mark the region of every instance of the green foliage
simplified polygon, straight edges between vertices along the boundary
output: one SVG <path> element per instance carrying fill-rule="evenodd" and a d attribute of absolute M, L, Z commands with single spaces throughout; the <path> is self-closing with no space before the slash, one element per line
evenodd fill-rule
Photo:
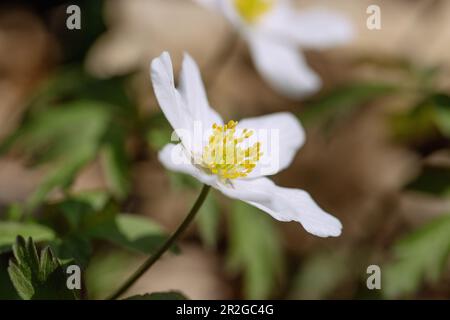
<path fill-rule="evenodd" d="M 203 241 L 208 248 L 212 249 L 216 248 L 217 244 L 219 228 L 220 218 L 220 208 L 214 193 L 210 192 L 203 205 L 199 211 L 197 221 L 200 234 Z"/>
<path fill-rule="evenodd" d="M 126 133 L 120 127 L 112 126 L 106 133 L 104 139 L 104 144 L 102 148 L 102 162 L 104 171 L 109 188 L 113 194 L 117 196 L 120 199 L 124 199 L 128 194 L 130 188 L 129 173 L 129 161 L 126 149 Z"/>
<path fill-rule="evenodd" d="M 219 225 L 221 217 L 220 206 L 216 195 L 213 190 L 212 190 L 204 202 L 197 215 L 197 225 L 200 236 L 203 242 L 207 248 L 212 249 L 216 248 L 219 235 Z M 168 172 L 172 187 L 177 190 L 184 192 L 188 192 L 197 191 L 200 185 L 200 183 L 194 178 L 188 175 L 172 172 Z M 192 197 L 192 201 L 194 201 L 195 197 Z"/>
<path fill-rule="evenodd" d="M 154 223 L 149 219 L 134 215 L 128 214 L 121 214 L 114 217 L 113 219 L 86 230 L 88 235 L 96 238 L 106 240 L 131 250 L 147 254 L 151 254 L 159 248 L 166 239 L 166 237 L 159 226 Z"/>
<path fill-rule="evenodd" d="M 167 239 L 161 228 L 148 218 L 123 213 L 131 189 L 130 170 L 133 160 L 147 156 L 145 145 L 157 150 L 168 144 L 172 130 L 162 112 L 146 117 L 142 116 L 129 95 L 127 84 L 128 76 L 103 79 L 92 77 L 83 70 L 84 59 L 89 48 L 106 28 L 102 14 L 104 2 L 83 0 L 79 4 L 82 9 L 83 32 L 55 32 L 64 66 L 55 72 L 33 96 L 18 129 L 0 145 L 0 154 L 11 150 L 24 157 L 28 164 L 42 166 L 48 169 L 42 182 L 27 201 L 25 206 L 12 204 L 4 216 L 8 221 L 0 221 L 0 298 L 47 299 L 76 299 L 77 293 L 67 290 L 63 265 L 73 262 L 85 269 L 89 298 L 101 298 L 110 293 L 139 261 L 138 254 L 151 255 Z M 390 61 L 391 67 L 402 69 L 408 78 L 402 86 L 379 82 L 346 84 L 306 103 L 306 108 L 298 115 L 307 126 L 318 124 L 325 128 L 346 117 L 359 108 L 393 93 L 398 93 L 401 86 L 410 94 L 409 84 L 426 97 L 409 112 L 394 117 L 393 126 L 396 136 L 407 141 L 429 143 L 430 139 L 442 138 L 447 147 L 450 136 L 450 98 L 447 94 L 433 92 L 431 86 L 437 69 L 419 69 L 403 61 Z M 229 216 L 227 261 L 231 271 L 243 275 L 245 297 L 255 299 L 273 297 L 285 268 L 280 235 L 272 219 L 253 207 L 241 202 L 234 202 Z M 413 293 L 424 279 L 436 281 L 449 255 L 449 220 L 446 216 L 411 234 L 395 247 L 396 260 L 387 266 L 387 297 Z M 328 298 L 353 272 L 354 257 L 347 252 L 318 252 L 306 258 L 293 284 L 292 298 Z M 197 221 L 200 235 L 207 248 L 217 249 L 221 209 L 217 198 L 210 194 L 201 209 Z M 421 174 L 406 188 L 447 197 L 450 174 L 446 168 L 425 167 Z M 107 190 L 71 194 L 71 186 L 83 168 L 98 159 L 107 184 Z M 170 173 L 171 182 L 186 195 L 193 195 L 200 183 L 191 177 Z M 130 297 L 126 300 L 150 300 L 187 299 L 180 292 L 157 292 Z M 58 201 L 47 200 L 53 191 L 62 191 Z M 7 268 L 13 244 L 15 260 Z M 34 242 L 49 245 L 40 252 Z M 17 235 L 34 238 L 27 241 Z"/>
<path fill-rule="evenodd" d="M 76 299 L 76 292 L 68 289 L 66 283 L 66 279 L 64 271 L 58 260 L 53 254 L 49 246 L 42 250 L 39 255 L 33 240 L 30 238 L 26 242 L 24 238 L 19 236 L 13 247 L 15 261 L 11 260 L 8 269 L 9 276 L 15 288 L 22 299 L 27 300 L 54 299 L 60 299 L 71 300 Z"/>
<path fill-rule="evenodd" d="M 14 134 L 6 143 L 6 147 L 16 142 L 20 150 L 27 150 L 28 154 L 32 156 L 33 162 L 40 163 L 73 157 L 80 158 L 79 154 L 83 154 L 91 152 L 96 149 L 107 127 L 110 118 L 103 105 L 90 101 L 84 100 L 60 105 L 59 107 L 47 112 L 39 113 L 31 119 Z"/>
<path fill-rule="evenodd" d="M 131 296 L 123 300 L 187 300 L 187 299 L 182 293 L 175 291 L 171 291 L 167 292 L 157 292 L 148 294 Z"/>
<path fill-rule="evenodd" d="M 21 299 L 13 285 L 11 281 L 8 273 L 9 255 L 10 254 L 0 254 L 0 300 L 17 300 Z"/>
<path fill-rule="evenodd" d="M 352 263 L 351 258 L 347 253 L 340 251 L 331 252 L 327 251 L 322 251 L 308 258 L 297 273 L 293 283 L 290 299 L 323 299 L 328 297 L 341 285 L 343 281 L 349 278 L 353 272 L 350 263 Z"/>
<path fill-rule="evenodd" d="M 93 247 L 91 241 L 91 239 L 83 235 L 71 234 L 60 238 L 56 239 L 49 244 L 53 251 L 60 261 L 64 263 L 75 263 L 82 268 L 86 268 L 91 258 L 93 251 Z"/>
<path fill-rule="evenodd" d="M 397 139 L 404 141 L 410 144 L 419 144 L 436 137 L 438 134 L 446 138 L 450 138 L 450 96 L 443 93 L 435 93 L 433 92 L 424 98 L 408 112 L 394 115 L 391 122 L 393 131 Z"/>
<path fill-rule="evenodd" d="M 244 293 L 247 298 L 252 299 L 264 299 L 270 297 L 274 290 L 278 280 L 280 280 L 284 266 L 283 254 L 280 235 L 273 224 L 272 219 L 257 209 L 240 201 L 235 201 L 229 217 L 229 227 L 228 227 L 230 246 L 228 254 L 228 265 L 233 272 L 243 271 L 244 275 Z"/>
<path fill-rule="evenodd" d="M 120 209 L 114 199 L 104 192 L 87 192 L 71 195 L 59 202 L 49 204 L 46 208 L 47 215 L 46 219 L 48 224 L 53 225 L 59 232 L 61 238 L 51 244 L 60 259 L 67 259 L 72 256 L 77 263 L 83 266 L 87 265 L 92 249 L 92 240 L 103 240 L 139 253 L 151 254 L 165 241 L 166 237 L 162 229 L 149 219 L 131 214 L 120 213 Z"/>
<path fill-rule="evenodd" d="M 55 238 L 55 234 L 53 230 L 45 226 L 30 222 L 26 223 L 7 221 L 0 221 L 0 253 L 2 252 L 11 250 L 11 246 L 15 243 L 17 235 L 20 235 L 27 238 L 32 237 L 35 242 L 47 241 L 51 241 Z"/>
<path fill-rule="evenodd" d="M 394 252 L 395 260 L 384 267 L 383 278 L 383 293 L 387 298 L 391 298 L 413 294 L 417 290 L 424 280 L 429 283 L 435 283 L 447 265 L 450 253 L 450 215 L 446 214 L 436 219 L 412 233 L 397 243 L 394 248 Z"/>
<path fill-rule="evenodd" d="M 386 265 L 383 278 L 383 293 L 386 298 L 406 297 L 411 296 L 420 289 L 423 283 L 432 284 L 437 282 L 447 264 L 450 252 L 450 216 L 446 214 L 421 227 L 399 241 L 393 248 L 394 260 Z M 448 148 L 450 136 L 450 98 L 448 94 L 430 90 L 413 108 L 403 113 L 394 115 L 391 123 L 395 137 L 425 156 Z M 418 176 L 411 181 L 405 186 L 405 190 L 420 192 L 439 197 L 448 197 L 450 193 L 450 169 L 445 163 L 435 164 L 424 164 Z"/>
<path fill-rule="evenodd" d="M 3 153 L 13 148 L 20 151 L 34 164 L 49 164 L 52 169 L 38 188 L 28 201 L 28 208 L 33 209 L 40 205 L 49 193 L 57 188 L 68 189 L 81 169 L 98 157 L 102 160 L 103 169 L 111 193 L 121 200 L 129 193 L 129 156 L 126 149 L 126 139 L 141 132 L 141 121 L 136 108 L 126 92 L 124 78 L 116 78 L 100 80 L 87 75 L 80 65 L 61 69 L 52 76 L 33 98 L 20 128 L 4 141 L 0 147 L 0 152 Z M 145 133 L 141 137 L 145 140 Z"/>
<path fill-rule="evenodd" d="M 175 143 L 171 139 L 171 137 L 173 130 L 162 112 L 158 112 L 151 116 L 148 120 L 146 124 L 147 130 L 147 140 L 150 146 L 155 150 L 159 150 L 163 148 L 167 143 Z"/>
<path fill-rule="evenodd" d="M 91 101 L 107 105 L 109 113 L 131 117 L 128 119 L 122 119 L 126 122 L 135 119 L 137 115 L 137 111 L 126 90 L 126 77 L 118 77 L 106 79 L 98 79 L 89 75 L 84 71 L 83 66 L 78 64 L 64 67 L 58 70 L 39 88 L 31 102 L 27 115 L 28 117 L 32 117 L 42 112 L 51 110 L 55 107 L 68 102 L 85 101 Z"/>
<path fill-rule="evenodd" d="M 28 208 L 33 209 L 42 203 L 48 193 L 58 187 L 65 189 L 69 187 L 79 170 L 95 158 L 97 151 L 101 145 L 103 136 L 110 120 L 109 116 L 100 105 L 90 102 L 78 102 L 65 105 L 51 112 L 39 114 L 22 127 L 5 142 L 2 148 L 7 149 L 13 144 L 20 150 L 24 152 L 36 163 L 51 162 L 52 168 L 43 181 L 28 201 Z"/>
<path fill-rule="evenodd" d="M 88 192 L 83 192 L 72 194 L 66 194 L 66 197 L 56 202 L 47 203 L 44 207 L 45 214 L 45 218 L 49 224 L 59 231 L 59 234 L 72 234 L 76 233 L 80 234 L 85 233 L 85 230 L 110 220 L 118 213 L 119 209 L 117 203 L 113 200 L 109 194 L 101 191 L 96 192 L 92 191 Z"/>
<path fill-rule="evenodd" d="M 94 255 L 91 260 L 84 273 L 85 277 L 85 282 L 88 289 L 89 299 L 103 299 L 108 296 L 120 286 L 121 282 L 125 280 L 132 270 L 133 271 L 140 262 L 138 258 L 128 250 L 122 250 L 119 248 L 114 248 L 114 250 L 103 250 Z"/>

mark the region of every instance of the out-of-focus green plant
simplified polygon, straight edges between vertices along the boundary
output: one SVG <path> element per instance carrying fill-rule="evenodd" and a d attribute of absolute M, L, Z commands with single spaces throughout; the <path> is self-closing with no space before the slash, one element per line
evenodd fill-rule
<path fill-rule="evenodd" d="M 115 201 L 102 193 L 96 194 L 91 192 L 76 195 L 66 198 L 59 202 L 48 204 L 45 211 L 44 221 L 59 233 L 59 240 L 52 244 L 58 254 L 67 252 L 69 256 L 80 256 L 84 257 L 78 263 L 84 265 L 91 255 L 81 255 L 90 252 L 85 247 L 90 247 L 93 240 L 99 240 L 106 241 L 138 253 L 151 254 L 166 238 L 161 229 L 154 223 L 150 219 L 130 214 L 121 213 Z M 82 250 L 77 253 L 78 248 Z"/>
<path fill-rule="evenodd" d="M 11 249 L 12 236 L 21 235 L 33 236 L 41 242 L 47 243 L 58 262 L 64 264 L 74 263 L 81 267 L 86 268 L 92 256 L 94 245 L 99 242 L 107 242 L 134 252 L 148 255 L 153 253 L 167 238 L 160 228 L 149 219 L 131 214 L 120 213 L 119 208 L 113 199 L 105 193 L 94 193 L 90 192 L 68 196 L 60 201 L 45 203 L 42 208 L 42 215 L 37 220 L 40 224 L 31 221 L 22 223 L 14 222 L 0 221 L 0 229 L 6 232 L 1 236 L 3 253 L 7 254 Z M 10 277 L 17 290 L 17 285 L 23 279 Z M 23 268 L 27 268 L 28 260 L 21 261 Z M 19 292 L 22 298 L 26 294 Z M 31 298 L 28 291 L 27 298 Z"/>
<path fill-rule="evenodd" d="M 321 251 L 313 255 L 306 260 L 298 271 L 291 286 L 291 291 L 289 298 L 294 299 L 323 299 L 329 297 L 343 282 L 351 277 L 355 271 L 354 265 L 352 260 L 353 256 L 341 251 L 332 252 L 328 251 Z"/>
<path fill-rule="evenodd" d="M 45 226 L 35 223 L 25 223 L 10 221 L 0 221 L 0 253 L 12 250 L 11 249 L 11 246 L 15 243 L 17 235 L 27 238 L 33 238 L 35 242 L 48 241 L 52 241 L 55 237 L 55 232 L 51 229 Z"/>
<path fill-rule="evenodd" d="M 139 152 L 146 153 L 147 137 L 151 136 L 150 148 L 156 146 L 158 133 L 165 129 L 158 115 L 147 117 L 140 113 L 128 90 L 128 76 L 105 79 L 98 79 L 87 74 L 82 67 L 87 50 L 105 29 L 102 15 L 103 1 L 82 1 L 83 13 L 83 32 L 56 31 L 55 35 L 62 44 L 62 64 L 33 94 L 17 130 L 0 143 L 0 154 L 10 152 L 25 159 L 27 165 L 44 167 L 45 176 L 23 206 L 18 203 L 10 204 L 8 212 L 0 217 L 0 278 L 2 284 L 0 297 L 29 299 L 57 297 L 55 291 L 41 291 L 47 284 L 46 274 L 58 269 L 64 264 L 75 263 L 85 271 L 99 247 L 117 247 L 125 249 L 134 254 L 151 255 L 167 238 L 160 227 L 150 219 L 121 211 L 130 191 L 130 167 L 134 159 L 142 156 Z M 71 186 L 82 170 L 93 161 L 99 161 L 108 186 L 107 190 L 72 193 Z M 183 297 L 174 293 L 159 293 L 135 298 L 140 299 L 161 299 L 167 297 Z M 56 289 L 66 285 L 62 278 L 52 279 L 52 286 Z M 34 259 L 34 251 L 38 251 L 34 245 L 46 246 L 38 260 Z M 17 235 L 30 238 L 22 251 L 22 240 L 16 243 Z M 16 262 L 12 263 L 8 275 L 6 267 L 11 258 L 13 246 Z M 62 191 L 54 197 L 49 197 L 53 191 Z M 38 269 L 33 265 L 37 260 L 39 265 Z M 172 246 L 172 251 L 178 251 L 176 247 Z M 211 234 L 208 242 L 213 243 Z M 82 292 L 88 296 L 90 292 Z"/>
<path fill-rule="evenodd" d="M 321 126 L 329 132 L 337 123 L 341 123 L 355 111 L 364 106 L 389 96 L 415 98 L 416 103 L 410 108 L 404 108 L 400 111 L 388 116 L 390 126 L 394 140 L 407 146 L 424 159 L 422 169 L 404 188 L 404 191 L 425 193 L 433 197 L 447 198 L 450 190 L 450 168 L 445 161 L 440 163 L 429 163 L 427 159 L 429 155 L 448 152 L 450 148 L 450 97 L 446 92 L 435 91 L 435 80 L 439 68 L 418 68 L 411 64 L 400 61 L 389 63 L 382 59 L 377 61 L 362 61 L 382 69 L 396 70 L 404 74 L 406 81 L 400 84 L 370 82 L 366 83 L 350 83 L 325 93 L 307 102 L 299 117 L 308 126 Z M 424 282 L 431 284 L 437 283 L 448 262 L 450 254 L 450 231 L 448 227 L 448 215 L 444 214 L 422 227 L 410 232 L 406 237 L 402 237 L 393 245 L 392 259 L 385 263 L 382 296 L 388 298 L 411 296 L 419 290 Z M 324 255 L 311 255 L 302 263 L 291 297 L 296 298 L 326 298 L 344 281 L 355 277 L 348 265 L 352 259 L 346 259 L 341 255 Z M 357 297 L 367 296 L 367 290 L 359 290 L 355 292 Z M 369 263 L 368 257 L 362 258 L 360 268 Z M 365 278 L 360 273 L 358 282 Z M 391 253 L 391 247 L 386 250 Z"/>
<path fill-rule="evenodd" d="M 415 231 L 397 243 L 394 248 L 394 254 L 395 260 L 386 266 L 383 279 L 383 292 L 386 297 L 391 298 L 413 294 L 422 285 L 424 277 L 429 284 L 435 284 L 439 279 L 449 262 L 450 250 L 450 215 L 447 214 L 436 219 Z"/>
<path fill-rule="evenodd" d="M 394 115 L 391 122 L 395 138 L 419 154 L 423 159 L 422 170 L 404 187 L 405 191 L 422 193 L 432 197 L 447 199 L 450 193 L 450 168 L 446 162 L 438 163 L 431 163 L 427 162 L 428 157 L 440 153 L 445 157 L 450 147 L 450 96 L 442 92 L 431 91 L 426 93 L 413 108 L 405 112 Z M 436 284 L 448 264 L 450 255 L 450 221 L 448 213 L 444 213 L 439 217 L 434 219 L 401 239 L 393 246 L 393 260 L 385 266 L 386 271 L 383 283 L 385 297 L 392 298 L 410 296 L 419 290 L 424 283 L 431 284 Z"/>
<path fill-rule="evenodd" d="M 393 115 L 391 122 L 394 136 L 397 140 L 405 143 L 416 150 L 421 154 L 426 155 L 449 146 L 450 132 L 450 96 L 441 92 L 433 92 L 424 97 L 411 109 L 403 113 Z"/>
<path fill-rule="evenodd" d="M 228 266 L 232 272 L 242 271 L 244 279 L 244 294 L 246 298 L 253 299 L 266 299 L 272 296 L 277 285 L 282 279 L 283 272 L 285 265 L 283 252 L 281 242 L 281 237 L 270 218 L 263 214 L 257 209 L 240 201 L 235 201 L 230 212 L 228 230 L 230 245 L 227 260 Z"/>
<path fill-rule="evenodd" d="M 33 165 L 50 164 L 51 169 L 42 183 L 28 201 L 28 208 L 34 209 L 46 198 L 47 194 L 57 188 L 68 189 L 80 170 L 95 159 L 100 159 L 110 191 L 119 199 L 126 197 L 129 191 L 129 171 L 130 157 L 126 144 L 129 139 L 141 139 L 145 142 L 146 122 L 139 117 L 136 107 L 126 93 L 124 79 L 97 80 L 87 75 L 77 68 L 70 68 L 59 71 L 36 96 L 29 109 L 20 128 L 4 141 L 0 149 L 3 153 L 11 149 L 19 151 L 27 157 Z"/>

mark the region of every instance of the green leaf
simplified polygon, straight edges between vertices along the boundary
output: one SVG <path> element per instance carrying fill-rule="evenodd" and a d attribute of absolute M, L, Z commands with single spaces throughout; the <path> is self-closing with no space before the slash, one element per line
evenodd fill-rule
<path fill-rule="evenodd" d="M 114 250 L 102 250 L 93 256 L 87 268 L 84 273 L 85 277 L 86 286 L 88 289 L 89 299 L 104 299 L 116 290 L 121 284 L 140 263 L 143 262 L 128 250 L 123 250 L 115 248 Z"/>
<path fill-rule="evenodd" d="M 123 300 L 187 300 L 187 299 L 182 293 L 175 291 L 171 291 L 167 292 L 157 292 L 148 294 L 131 296 Z"/>
<path fill-rule="evenodd" d="M 48 225 L 57 230 L 59 234 L 65 235 L 76 234 L 81 235 L 84 230 L 112 219 L 118 211 L 118 205 L 111 199 L 111 195 L 103 191 L 90 191 L 71 194 L 66 194 L 66 197 L 59 201 L 55 202 L 47 202 L 43 208 L 42 220 Z"/>
<path fill-rule="evenodd" d="M 16 290 L 11 281 L 8 273 L 9 255 L 7 254 L 0 254 L 0 300 L 19 300 L 20 296 L 18 295 Z"/>
<path fill-rule="evenodd" d="M 432 194 L 438 196 L 450 196 L 450 167 L 425 166 L 420 174 L 412 181 L 405 186 L 405 189 L 415 191 Z"/>
<path fill-rule="evenodd" d="M 129 166 L 129 161 L 127 153 L 125 149 L 125 133 L 117 126 L 113 126 L 108 132 L 105 137 L 104 146 L 102 150 L 102 157 L 105 176 L 110 189 L 115 196 L 120 199 L 124 199 L 127 195 L 130 189 Z"/>
<path fill-rule="evenodd" d="M 160 227 L 149 219 L 134 215 L 128 214 L 119 214 L 114 219 L 96 226 L 87 230 L 87 234 L 92 237 L 109 241 L 123 247 L 140 253 L 151 254 L 159 248 L 166 239 L 165 235 L 162 231 Z"/>
<path fill-rule="evenodd" d="M 290 299 L 322 299 L 326 298 L 337 289 L 339 285 L 351 275 L 352 271 L 349 264 L 351 260 L 349 255 L 341 251 L 330 252 L 329 250 L 324 252 L 320 252 L 308 258 L 298 271 L 293 284 L 292 291 L 290 295 Z"/>
<path fill-rule="evenodd" d="M 110 115 L 105 111 L 106 106 L 92 101 L 79 101 L 62 105 L 58 108 L 53 109 L 38 114 L 27 121 L 21 128 L 5 141 L 1 147 L 1 151 L 5 152 L 13 146 L 24 153 L 37 164 L 51 162 L 51 169 L 42 183 L 28 201 L 28 206 L 31 210 L 41 203 L 49 192 L 58 187 L 67 188 L 71 184 L 79 170 L 95 157 L 110 122 Z"/>
<path fill-rule="evenodd" d="M 119 214 L 117 202 L 106 194 L 102 192 L 88 193 L 74 194 L 60 202 L 49 205 L 46 209 L 48 220 L 57 219 L 61 217 L 65 217 L 67 225 L 65 233 L 63 233 L 68 235 L 61 240 L 54 242 L 54 248 L 60 258 L 73 257 L 80 265 L 85 265 L 89 256 L 91 248 L 88 242 L 93 239 L 105 240 L 139 253 L 151 254 L 166 240 L 166 236 L 159 226 L 150 219 L 130 214 Z M 57 224 L 61 226 L 61 221 Z"/>
<path fill-rule="evenodd" d="M 36 242 L 47 241 L 51 241 L 56 237 L 53 231 L 47 227 L 34 223 L 24 223 L 16 222 L 0 221 L 0 252 L 8 250 L 11 250 L 11 246 L 15 243 L 17 236 L 27 237 L 25 238 L 32 237 Z"/>
<path fill-rule="evenodd" d="M 30 111 L 32 115 L 51 110 L 55 105 L 59 105 L 63 101 L 89 100 L 109 105 L 110 113 L 116 113 L 121 116 L 129 118 L 133 118 L 136 112 L 135 105 L 131 100 L 126 90 L 125 83 L 126 77 L 117 77 L 105 79 L 94 78 L 85 72 L 81 64 L 60 68 L 40 89 L 32 101 L 31 100 Z"/>
<path fill-rule="evenodd" d="M 398 242 L 394 248 L 394 254 L 395 260 L 390 263 L 383 268 L 383 292 L 386 297 L 391 298 L 409 295 L 415 292 L 423 282 L 436 283 L 448 263 L 450 252 L 450 215 L 446 214 L 436 219 L 417 230 Z"/>
<path fill-rule="evenodd" d="M 197 220 L 199 231 L 203 241 L 208 248 L 213 249 L 216 247 L 217 243 L 219 226 L 220 218 L 220 209 L 216 199 L 214 193 L 210 193 L 203 204 L 199 211 Z"/>
<path fill-rule="evenodd" d="M 439 134 L 447 138 L 450 138 L 450 96 L 446 94 L 434 92 L 423 99 L 415 106 L 410 110 L 404 113 L 394 115 L 391 120 L 392 131 L 394 135 L 398 140 L 411 144 L 420 144 L 425 142 L 430 139 L 435 139 Z"/>
<path fill-rule="evenodd" d="M 57 239 L 50 244 L 50 246 L 59 260 L 68 263 L 73 262 L 82 268 L 86 268 L 88 264 L 93 251 L 90 239 L 82 235 L 75 234 L 71 234 L 61 239 Z"/>
<path fill-rule="evenodd" d="M 7 208 L 5 218 L 6 216 L 6 220 L 11 221 L 21 221 L 24 216 L 24 212 L 23 207 L 21 204 L 17 203 L 10 203 Z"/>
<path fill-rule="evenodd" d="M 450 137 L 450 96 L 446 94 L 439 94 L 439 93 L 432 96 L 431 98 L 435 106 L 436 110 L 436 124 L 442 134 L 447 137 Z"/>
<path fill-rule="evenodd" d="M 9 264 L 8 271 L 11 281 L 20 297 L 25 300 L 58 299 L 66 299 L 71 300 L 76 299 L 76 292 L 72 291 L 67 288 L 65 274 L 63 269 L 49 247 L 42 250 L 39 257 L 35 244 L 30 237 L 26 242 L 24 238 L 18 236 L 13 248 L 15 260 L 11 259 Z"/>
<path fill-rule="evenodd" d="M 317 99 L 308 103 L 307 104 L 307 108 L 299 115 L 301 120 L 307 125 L 308 125 L 318 120 L 324 121 L 340 115 L 347 114 L 356 108 L 364 104 L 381 97 L 386 96 L 392 93 L 396 90 L 396 87 L 390 84 L 380 83 L 351 83 L 326 93 Z"/>
<path fill-rule="evenodd" d="M 157 112 L 150 117 L 146 122 L 147 140 L 150 146 L 155 150 L 159 150 L 167 144 L 171 142 L 171 137 L 173 130 L 162 112 Z"/>
<path fill-rule="evenodd" d="M 33 297 L 35 293 L 31 280 L 29 280 L 29 275 L 24 274 L 22 270 L 18 266 L 14 264 L 10 264 L 8 268 L 8 272 L 10 277 L 10 279 L 18 293 L 21 298 L 25 300 L 29 300 Z"/>
<path fill-rule="evenodd" d="M 170 143 L 171 132 L 169 129 L 165 129 L 151 128 L 153 129 L 149 131 L 147 138 L 151 147 L 155 150 L 159 150 L 164 147 L 167 143 Z"/>
<path fill-rule="evenodd" d="M 243 271 L 244 275 L 244 293 L 247 298 L 252 299 L 264 299 L 270 297 L 275 287 L 283 272 L 284 262 L 280 235 L 274 225 L 271 218 L 257 209 L 240 201 L 235 201 L 229 219 L 229 230 L 230 246 L 227 258 L 229 267 L 233 271 Z"/>
<path fill-rule="evenodd" d="M 33 117 L 27 120 L 21 128 L 4 142 L 2 149 L 8 149 L 12 144 L 16 144 L 18 148 L 32 154 L 38 163 L 64 158 L 69 159 L 80 152 L 84 153 L 88 150 L 95 149 L 103 135 L 108 124 L 110 118 L 104 105 L 90 101 L 76 101 L 78 102 L 67 103 L 56 108 L 37 114 Z"/>
<path fill-rule="evenodd" d="M 78 173 L 84 166 L 94 158 L 95 154 L 93 153 L 89 153 L 85 154 L 81 154 L 67 162 L 62 162 L 56 165 L 55 166 L 51 173 L 48 174 L 44 180 L 27 200 L 26 205 L 27 209 L 32 210 L 42 203 L 50 192 L 59 187 L 65 189 L 69 187 L 72 184 Z"/>

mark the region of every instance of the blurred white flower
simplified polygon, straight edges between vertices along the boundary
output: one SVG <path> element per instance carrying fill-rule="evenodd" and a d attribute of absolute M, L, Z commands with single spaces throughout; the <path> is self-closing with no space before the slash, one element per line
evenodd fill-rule
<path fill-rule="evenodd" d="M 295 116 L 284 112 L 253 118 L 245 119 L 239 122 L 230 121 L 225 125 L 219 114 L 210 107 L 198 67 L 191 57 L 185 53 L 179 83 L 179 87 L 175 89 L 172 62 L 169 53 L 165 52 L 151 62 L 151 78 L 156 96 L 163 112 L 180 139 L 180 143 L 167 145 L 159 152 L 159 160 L 167 169 L 191 175 L 200 181 L 215 188 L 231 198 L 242 200 L 266 212 L 276 219 L 282 221 L 297 221 L 310 233 L 323 237 L 340 235 L 342 226 L 339 220 L 322 210 L 314 201 L 308 193 L 302 190 L 280 187 L 264 176 L 278 172 L 289 166 L 299 148 L 303 145 L 305 138 L 304 130 Z M 194 132 L 198 123 L 210 130 L 200 135 Z M 256 130 L 266 132 L 271 131 L 270 135 L 256 135 Z"/>
<path fill-rule="evenodd" d="M 323 49 L 348 42 L 353 37 L 353 29 L 351 23 L 339 14 L 320 9 L 311 9 L 307 11 L 299 12 L 295 11 L 290 0 L 195 0 L 195 1 L 224 15 L 239 32 L 248 43 L 255 66 L 271 87 L 281 94 L 294 99 L 303 97 L 316 92 L 321 86 L 321 80 L 314 71 L 309 68 L 302 54 L 298 52 L 298 48 L 313 49 Z"/>

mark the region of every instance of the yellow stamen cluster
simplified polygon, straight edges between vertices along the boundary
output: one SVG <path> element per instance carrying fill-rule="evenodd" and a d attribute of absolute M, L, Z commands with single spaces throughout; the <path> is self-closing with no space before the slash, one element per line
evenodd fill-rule
<path fill-rule="evenodd" d="M 231 120 L 226 125 L 219 125 L 215 124 L 212 126 L 213 132 L 209 138 L 208 145 L 204 147 L 202 159 L 205 167 L 209 169 L 211 173 L 218 175 L 222 180 L 239 178 L 247 176 L 254 169 L 262 154 L 260 150 L 260 142 L 256 142 L 252 146 L 245 148 L 240 147 L 241 143 L 250 138 L 254 132 L 247 129 L 243 129 L 239 136 L 236 132 L 236 128 L 237 122 Z"/>
<path fill-rule="evenodd" d="M 235 7 L 243 19 L 250 23 L 254 23 L 255 22 L 272 8 L 276 0 L 234 0 Z"/>

